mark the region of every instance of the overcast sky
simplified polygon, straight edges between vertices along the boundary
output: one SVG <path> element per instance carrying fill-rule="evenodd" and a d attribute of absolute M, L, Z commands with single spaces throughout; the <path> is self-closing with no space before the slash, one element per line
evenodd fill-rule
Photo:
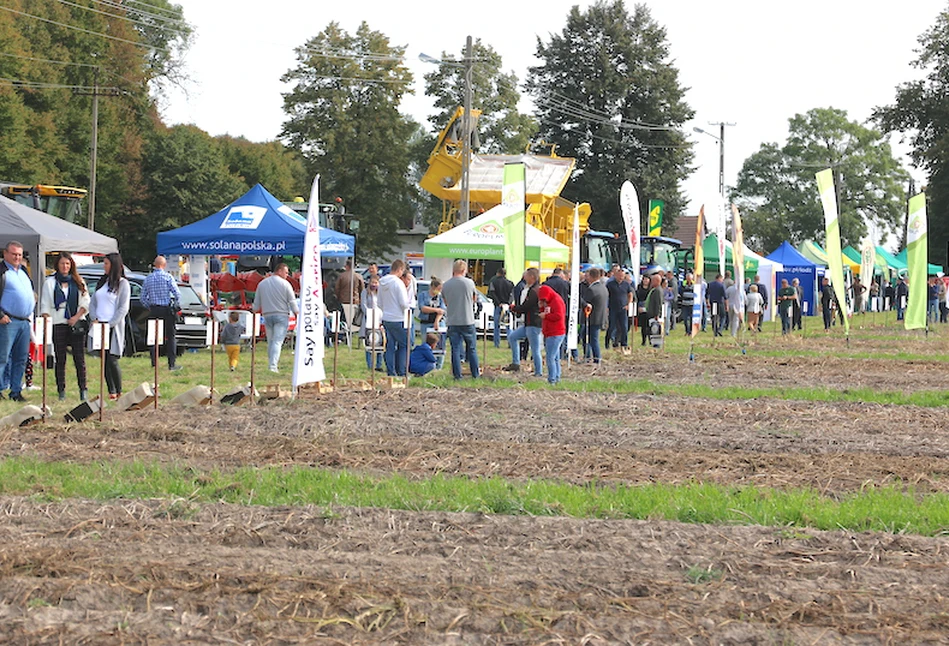
<path fill-rule="evenodd" d="M 725 132 L 725 179 L 732 186 L 743 161 L 765 142 L 785 142 L 789 117 L 817 107 L 844 108 L 851 119 L 866 120 L 876 106 L 891 103 L 896 86 L 919 75 L 910 65 L 920 36 L 949 5 L 949 0 L 919 0 L 886 6 L 854 0 L 799 0 L 795 2 L 664 0 L 647 3 L 655 20 L 666 29 L 671 55 L 696 117 L 686 128 L 695 145 L 697 171 L 684 183 L 692 213 L 718 191 L 718 144 L 713 138 L 691 131 L 694 125 L 717 132 L 708 122 L 734 122 Z M 293 50 L 320 32 L 332 20 L 353 33 L 362 21 L 388 35 L 393 44 L 407 46 L 407 63 L 416 77 L 415 94 L 404 101 L 403 111 L 424 122 L 432 103 L 424 94 L 422 75 L 434 67 L 418 60 L 418 54 L 460 53 L 469 34 L 492 46 L 502 57 L 505 71 L 514 71 L 522 82 L 529 66 L 539 63 L 534 57 L 538 37 L 547 42 L 550 34 L 562 32 L 570 7 L 592 3 L 560 0 L 515 3 L 487 0 L 477 3 L 438 3 L 414 1 L 333 2 L 305 0 L 228 0 L 227 4 L 202 0 L 173 0 L 182 5 L 186 19 L 196 28 L 195 41 L 186 58 L 187 92 L 171 92 L 161 111 L 167 123 L 193 123 L 214 135 L 228 134 L 258 141 L 276 139 L 283 121 L 281 75 L 296 65 Z"/>

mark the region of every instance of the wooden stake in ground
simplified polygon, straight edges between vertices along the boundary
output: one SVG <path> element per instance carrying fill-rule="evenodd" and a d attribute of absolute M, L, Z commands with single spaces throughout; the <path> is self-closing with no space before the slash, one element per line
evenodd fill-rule
<path fill-rule="evenodd" d="M 39 336 L 40 342 L 43 349 L 42 358 L 42 415 L 44 419 L 46 418 L 47 404 L 47 358 L 49 355 L 49 346 L 51 342 L 50 334 L 53 329 L 49 325 L 49 314 L 43 314 L 41 318 L 41 328 Z"/>
<path fill-rule="evenodd" d="M 413 310 L 410 306 L 406 311 L 404 323 L 406 334 L 406 350 L 405 365 L 404 384 L 407 385 L 409 378 L 409 365 L 411 349 L 411 343 L 412 339 L 409 338 L 413 314 Z"/>
<path fill-rule="evenodd" d="M 149 335 L 150 339 L 153 343 L 154 371 L 154 407 L 157 411 L 158 406 L 159 392 L 159 346 L 164 337 L 164 320 L 160 319 L 149 319 Z"/>
<path fill-rule="evenodd" d="M 208 400 L 209 407 L 213 403 L 215 374 L 215 345 L 219 342 L 218 327 L 218 323 L 213 318 L 207 322 L 207 332 L 206 341 L 210 348 L 210 394 Z"/>
<path fill-rule="evenodd" d="M 330 313 L 331 330 L 334 335 L 334 348 L 333 371 L 333 378 L 332 383 L 335 389 L 337 385 L 338 363 L 339 334 L 340 318 L 340 311 L 335 311 Z"/>
<path fill-rule="evenodd" d="M 107 322 L 96 322 L 95 325 L 98 326 L 98 330 L 94 330 L 93 337 L 94 339 L 97 335 L 99 339 L 100 363 L 100 378 L 99 401 L 99 422 L 103 421 L 104 399 L 105 354 L 107 349 L 107 331 L 109 326 Z"/>
<path fill-rule="evenodd" d="M 250 384 L 250 388 L 252 395 L 255 391 L 255 363 L 256 341 L 260 331 L 260 313 L 254 312 L 252 314 L 252 335 L 251 348 L 252 352 L 251 361 Z M 255 398 L 251 396 L 252 404 Z"/>

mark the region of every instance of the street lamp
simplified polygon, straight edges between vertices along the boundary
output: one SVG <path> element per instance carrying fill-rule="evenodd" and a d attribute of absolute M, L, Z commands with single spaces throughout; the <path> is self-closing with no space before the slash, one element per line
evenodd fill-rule
<path fill-rule="evenodd" d="M 464 112 L 462 116 L 462 131 L 463 135 L 462 148 L 461 195 L 460 223 L 468 220 L 470 213 L 470 176 L 471 136 L 472 86 L 472 75 L 473 61 L 472 50 L 473 46 L 472 37 L 468 36 L 466 42 L 465 58 L 461 62 L 439 59 L 421 53 L 419 59 L 424 62 L 464 69 Z"/>
<path fill-rule="evenodd" d="M 724 132 L 725 126 L 733 126 L 737 124 L 733 123 L 720 122 L 714 123 L 710 122 L 709 125 L 718 125 L 720 128 L 720 135 L 716 135 L 701 128 L 697 127 L 692 128 L 694 132 L 707 135 L 718 141 L 719 145 L 719 191 L 724 201 L 725 197 L 724 174 Z"/>

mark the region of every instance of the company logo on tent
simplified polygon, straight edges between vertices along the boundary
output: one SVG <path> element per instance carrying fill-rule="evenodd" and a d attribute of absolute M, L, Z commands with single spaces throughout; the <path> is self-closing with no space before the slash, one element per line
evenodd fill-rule
<path fill-rule="evenodd" d="M 495 222 L 487 222 L 477 229 L 478 232 L 489 235 L 495 235 L 501 232 L 499 225 Z"/>
<path fill-rule="evenodd" d="M 228 212 L 220 226 L 221 229 L 256 229 L 260 224 L 266 212 L 266 208 L 252 205 L 239 205 L 231 208 Z"/>

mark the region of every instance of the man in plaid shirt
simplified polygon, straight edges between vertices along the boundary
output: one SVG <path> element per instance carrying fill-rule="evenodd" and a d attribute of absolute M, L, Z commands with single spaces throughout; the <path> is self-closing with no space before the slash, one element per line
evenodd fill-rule
<path fill-rule="evenodd" d="M 147 276 L 143 282 L 142 290 L 140 299 L 143 306 L 149 308 L 149 319 L 164 319 L 164 347 L 170 371 L 178 371 L 181 367 L 176 365 L 177 350 L 176 345 L 176 326 L 177 318 L 176 311 L 180 297 L 180 292 L 173 276 L 164 270 L 167 262 L 164 256 L 158 255 L 153 262 L 153 272 Z M 156 355 L 153 350 L 150 354 L 152 364 L 154 368 Z"/>

